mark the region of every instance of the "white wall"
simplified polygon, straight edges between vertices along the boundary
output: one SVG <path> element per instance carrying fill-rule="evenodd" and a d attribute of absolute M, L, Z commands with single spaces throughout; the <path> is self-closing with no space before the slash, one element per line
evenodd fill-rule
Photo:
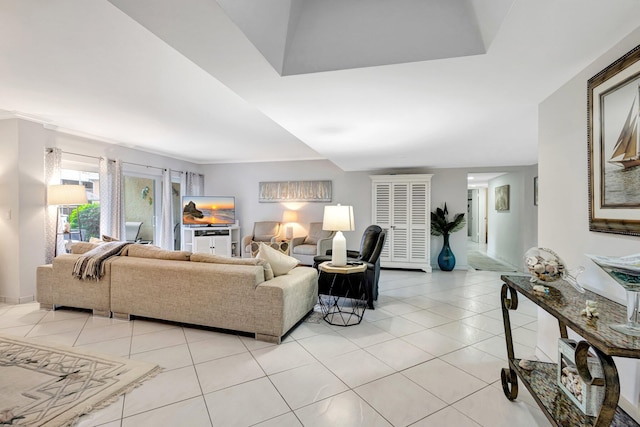
<path fill-rule="evenodd" d="M 35 289 L 36 266 L 44 263 L 45 240 L 44 235 L 44 216 L 45 198 L 44 169 L 44 147 L 58 147 L 64 151 L 98 157 L 119 158 L 124 161 L 178 170 L 201 172 L 201 166 L 149 153 L 69 135 L 46 129 L 40 124 L 18 119 L 0 120 L 0 141 L 2 141 L 0 157 L 0 233 L 0 257 L 2 264 L 0 271 L 0 301 L 11 303 L 34 301 Z M 11 219 L 4 219 L 4 213 L 11 212 Z"/>
<path fill-rule="evenodd" d="M 571 268 L 582 265 L 587 269 L 579 281 L 592 290 L 624 304 L 625 298 L 624 290 L 583 255 L 587 253 L 614 255 L 624 255 L 640 252 L 640 238 L 588 231 L 587 132 L 587 80 L 640 43 L 640 29 L 638 29 L 560 88 L 539 106 L 539 245 L 550 248 L 557 252 Z M 616 358 L 621 384 L 621 406 L 630 402 L 632 411 L 638 420 L 640 384 L 638 380 L 640 373 L 638 362 L 634 360 Z M 557 323 L 543 312 L 539 312 L 538 333 L 538 350 L 554 360 L 556 359 L 558 330 Z"/>
<path fill-rule="evenodd" d="M 0 237 L 0 259 L 2 263 L 0 270 L 0 297 L 5 297 L 16 303 L 19 296 L 19 288 L 10 285 L 20 282 L 19 270 L 13 267 L 19 265 L 19 213 L 19 179 L 18 164 L 19 146 L 17 137 L 18 133 L 18 120 L 5 120 L 0 122 L 0 139 L 1 143 L 0 168 Z M 10 219 L 5 217 L 10 214 Z"/>
<path fill-rule="evenodd" d="M 499 259 L 523 271 L 522 256 L 527 249 L 533 246 L 537 246 L 537 215 L 538 207 L 534 206 L 533 195 L 533 179 L 537 174 L 537 166 L 528 166 L 514 172 L 507 173 L 489 181 L 487 202 L 488 206 L 487 222 L 488 231 L 487 254 L 492 257 Z M 508 211 L 495 211 L 495 188 L 504 185 L 510 185 L 510 205 Z"/>

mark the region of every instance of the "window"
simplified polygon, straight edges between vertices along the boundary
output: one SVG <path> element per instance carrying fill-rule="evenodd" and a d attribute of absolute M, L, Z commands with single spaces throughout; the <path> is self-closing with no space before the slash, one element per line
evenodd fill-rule
<path fill-rule="evenodd" d="M 71 240 L 80 240 L 87 241 L 92 237 L 100 238 L 100 216 L 99 193 L 99 176 L 97 172 L 74 169 L 61 169 L 61 184 L 69 184 L 82 185 L 86 188 L 88 203 L 80 206 L 60 206 L 60 218 L 63 224 L 67 223 L 69 224 Z"/>

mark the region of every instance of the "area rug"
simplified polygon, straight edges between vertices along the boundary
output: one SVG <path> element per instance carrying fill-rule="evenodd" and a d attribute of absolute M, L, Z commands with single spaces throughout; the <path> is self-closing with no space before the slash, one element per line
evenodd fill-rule
<path fill-rule="evenodd" d="M 99 355 L 67 347 L 36 344 L 24 339 L 0 335 L 0 425 L 33 426 L 72 426 L 80 416 L 104 407 L 116 401 L 120 395 L 138 386 L 145 380 L 157 374 L 161 370 L 158 366 L 143 362 L 116 357 Z"/>
<path fill-rule="evenodd" d="M 511 266 L 505 263 L 503 263 L 480 252 L 476 251 L 470 251 L 467 256 L 468 258 L 468 264 L 476 270 L 488 271 L 509 272 L 516 272 L 517 270 Z"/>

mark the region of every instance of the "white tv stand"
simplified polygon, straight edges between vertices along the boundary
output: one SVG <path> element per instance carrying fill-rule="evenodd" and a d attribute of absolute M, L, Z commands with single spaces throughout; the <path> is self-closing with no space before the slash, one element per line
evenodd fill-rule
<path fill-rule="evenodd" d="M 181 249 L 197 253 L 206 253 L 224 256 L 235 257 L 240 257 L 240 229 L 238 226 L 218 227 L 186 227 L 182 226 L 182 240 Z"/>

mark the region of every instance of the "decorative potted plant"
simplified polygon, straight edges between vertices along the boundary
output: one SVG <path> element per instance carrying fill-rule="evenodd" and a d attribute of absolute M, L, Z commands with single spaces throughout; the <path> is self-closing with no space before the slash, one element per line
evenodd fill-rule
<path fill-rule="evenodd" d="M 455 266 L 455 257 L 449 245 L 449 234 L 460 230 L 465 226 L 464 213 L 455 214 L 453 221 L 449 222 L 448 219 L 448 212 L 446 202 L 443 209 L 437 208 L 435 212 L 431 212 L 431 235 L 437 236 L 444 235 L 444 243 L 441 251 L 438 257 L 438 264 L 441 270 L 446 271 L 451 271 Z"/>

